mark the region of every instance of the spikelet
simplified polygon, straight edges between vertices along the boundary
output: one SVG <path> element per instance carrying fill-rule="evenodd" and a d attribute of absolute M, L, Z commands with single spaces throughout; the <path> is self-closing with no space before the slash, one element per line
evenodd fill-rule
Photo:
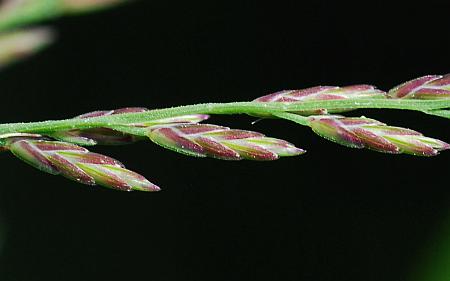
<path fill-rule="evenodd" d="M 388 96 L 394 98 L 417 99 L 450 99 L 450 74 L 442 76 L 443 75 L 429 75 L 417 78 L 413 80 L 404 83 L 395 87 L 388 92 Z"/>
<path fill-rule="evenodd" d="M 132 171 L 126 169 L 123 164 L 112 158 L 99 154 L 90 152 L 85 148 L 72 144 L 40 138 L 12 137 L 7 140 L 7 147 L 15 156 L 34 167 L 42 171 L 55 175 L 61 175 L 67 178 L 86 185 L 93 185 L 97 184 L 106 187 L 118 190 L 125 191 L 139 190 L 140 191 L 160 191 L 159 187 L 151 183 L 142 176 Z"/>
<path fill-rule="evenodd" d="M 257 102 L 281 102 L 288 103 L 319 100 L 357 99 L 381 99 L 386 98 L 386 93 L 370 85 L 353 85 L 351 86 L 342 87 L 332 86 L 319 86 L 298 90 L 284 90 L 260 97 L 254 100 Z M 335 113 L 349 111 L 349 109 L 315 109 L 317 110 L 312 110 L 293 112 L 302 115 L 324 114 L 331 113 Z M 267 115 L 260 117 L 268 117 Z"/>
<path fill-rule="evenodd" d="M 349 147 L 358 148 L 366 148 L 381 152 L 396 154 L 403 153 L 421 156 L 433 156 L 437 155 L 439 151 L 449 149 L 450 145 L 442 141 L 424 136 L 420 133 L 406 128 L 388 126 L 376 120 L 363 117 L 359 118 L 352 118 L 340 116 L 329 116 L 310 116 L 308 122 L 310 127 L 319 135 L 327 139 Z"/>
<path fill-rule="evenodd" d="M 150 129 L 148 135 L 152 141 L 164 147 L 187 155 L 201 157 L 209 157 L 227 160 L 239 160 L 243 159 L 254 160 L 275 160 L 282 156 L 291 156 L 303 154 L 305 151 L 296 147 L 292 144 L 283 140 L 267 137 L 260 133 L 242 130 L 236 130 L 221 126 L 206 124 L 178 124 L 180 125 L 164 126 L 154 129 Z"/>
<path fill-rule="evenodd" d="M 144 137 L 134 135 L 107 128 L 94 128 L 90 129 L 61 131 L 47 134 L 51 137 L 66 142 L 68 142 L 80 145 L 94 145 L 98 144 L 103 145 L 121 145 L 133 143 L 146 138 Z M 156 127 L 162 125 L 184 123 L 198 123 L 210 117 L 208 115 L 200 114 L 194 114 L 190 115 L 186 115 L 149 121 L 149 122 L 130 124 L 129 126 L 139 127 L 143 128 L 148 127 Z M 129 107 L 113 110 L 108 110 L 96 111 L 83 114 L 74 118 L 82 119 L 128 113 L 135 113 L 148 111 L 148 108 L 138 107 Z"/>

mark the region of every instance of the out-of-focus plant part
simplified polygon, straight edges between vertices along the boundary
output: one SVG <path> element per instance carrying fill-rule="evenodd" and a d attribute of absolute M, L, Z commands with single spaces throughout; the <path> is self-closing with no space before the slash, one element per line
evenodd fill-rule
<path fill-rule="evenodd" d="M 436 229 L 434 233 L 430 237 L 421 252 L 422 253 L 415 264 L 411 273 L 411 281 L 445 281 L 450 280 L 450 265 L 449 267 L 450 259 L 450 215 Z"/>
<path fill-rule="evenodd" d="M 21 60 L 29 56 L 34 54 L 50 44 L 54 38 L 54 33 L 51 28 L 41 27 L 33 28 L 4 33 L 0 34 L 0 69 L 2 69 L 10 64 Z"/>
<path fill-rule="evenodd" d="M 127 2 L 129 2 L 132 0 L 63 0 L 64 9 L 69 13 L 70 13 L 93 12 L 99 10 L 111 7 L 120 4 Z"/>
<path fill-rule="evenodd" d="M 4 68 L 5 66 L 29 56 L 39 51 L 50 44 L 54 38 L 54 32 L 49 28 L 31 28 L 20 30 L 18 28 L 41 21 L 69 14 L 75 14 L 96 11 L 130 1 L 124 0 L 3 0 L 0 4 L 0 69 Z"/>
<path fill-rule="evenodd" d="M 4 0 L 0 5 L 0 31 L 4 31 L 10 29 L 15 28 L 69 14 L 73 14 L 89 12 L 107 8 L 121 3 L 130 2 L 126 0 Z"/>
<path fill-rule="evenodd" d="M 5 31 L 33 23 L 51 18 L 59 15 L 58 11 L 61 10 L 61 4 L 54 0 L 4 0 L 0 5 L 0 31 Z"/>
<path fill-rule="evenodd" d="M 444 95 L 432 99 L 406 98 L 415 87 L 398 88 L 402 93 L 400 99 L 393 95 L 387 97 L 383 91 L 377 90 L 374 86 L 358 85 L 345 87 L 316 87 L 296 91 L 280 92 L 260 98 L 252 102 L 206 103 L 151 110 L 140 107 L 96 111 L 84 114 L 71 119 L 39 122 L 0 124 L 0 149 L 7 149 L 24 161 L 39 169 L 52 174 L 59 174 L 85 184 L 97 184 L 120 190 L 139 190 L 154 191 L 159 189 L 139 175 L 126 169 L 114 159 L 89 152 L 80 146 L 103 144 L 125 144 L 148 138 L 157 144 L 174 151 L 195 157 L 209 157 L 225 160 L 275 160 L 281 157 L 302 155 L 305 151 L 284 140 L 268 137 L 260 133 L 246 130 L 238 130 L 211 124 L 200 124 L 201 121 L 208 119 L 210 114 L 245 114 L 253 116 L 265 116 L 289 120 L 304 126 L 310 127 L 321 136 L 343 145 L 355 148 L 366 148 L 385 153 L 398 154 L 402 153 L 420 156 L 436 156 L 440 151 L 450 149 L 450 145 L 440 140 L 424 136 L 419 132 L 404 128 L 390 126 L 366 117 L 349 117 L 326 114 L 330 112 L 340 112 L 364 108 L 384 108 L 419 111 L 448 118 L 444 113 L 450 110 L 450 100 Z M 428 76 L 433 78 L 432 87 L 447 87 L 448 76 Z M 318 112 L 322 115 L 312 114 Z"/>

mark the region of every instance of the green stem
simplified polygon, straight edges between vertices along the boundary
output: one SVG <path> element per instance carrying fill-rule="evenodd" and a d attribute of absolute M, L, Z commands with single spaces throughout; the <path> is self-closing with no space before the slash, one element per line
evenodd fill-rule
<path fill-rule="evenodd" d="M 450 119 L 450 110 L 432 110 L 430 111 L 424 111 L 424 113 L 431 115 L 437 116 L 439 117 L 446 118 Z"/>
<path fill-rule="evenodd" d="M 189 114 L 235 114 L 264 115 L 274 115 L 284 112 L 292 112 L 310 110 L 321 108 L 326 109 L 347 109 L 370 108 L 383 108 L 412 110 L 432 112 L 432 110 L 450 108 L 450 100 L 423 100 L 389 99 L 360 99 L 358 100 L 338 100 L 310 101 L 291 103 L 269 102 L 265 103 L 259 102 L 208 103 L 175 107 L 162 109 L 158 109 L 137 113 L 130 113 L 105 116 L 82 119 L 72 119 L 26 123 L 13 123 L 0 125 L 0 135 L 10 133 L 41 133 L 74 129 L 82 129 L 100 127 L 109 127 L 117 125 L 124 125 Z"/>
<path fill-rule="evenodd" d="M 273 115 L 280 118 L 291 121 L 304 126 L 309 126 L 307 117 L 296 114 L 285 112 L 276 112 L 278 113 L 274 113 Z"/>

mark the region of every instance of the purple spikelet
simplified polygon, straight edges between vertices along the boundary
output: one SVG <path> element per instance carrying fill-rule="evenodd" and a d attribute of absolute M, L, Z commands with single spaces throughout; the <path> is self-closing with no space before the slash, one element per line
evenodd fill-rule
<path fill-rule="evenodd" d="M 282 156 L 291 156 L 303 154 L 305 151 L 296 147 L 290 143 L 283 140 L 267 137 L 260 133 L 242 130 L 235 130 L 225 127 L 207 124 L 182 124 L 171 126 L 165 126 L 150 130 L 148 134 L 149 138 L 154 142 L 164 147 L 186 155 L 201 157 L 210 157 L 227 160 L 239 160 L 243 159 L 254 160 L 275 160 Z"/>
<path fill-rule="evenodd" d="M 370 99 L 375 98 L 386 98 L 386 93 L 370 85 L 353 85 L 351 86 L 342 87 L 332 86 L 320 86 L 308 88 L 300 90 L 284 90 L 260 97 L 254 100 L 257 102 L 281 102 L 288 103 L 308 101 L 321 100 L 355 99 L 368 98 Z M 295 113 L 303 115 L 322 114 L 344 112 L 350 109 L 317 109 L 315 110 L 293 112 Z"/>
<path fill-rule="evenodd" d="M 138 136 L 124 133 L 107 128 L 93 128 L 91 129 L 79 129 L 64 131 L 60 131 L 49 134 L 47 136 L 66 142 L 82 145 L 94 145 L 98 144 L 103 145 L 122 145 L 135 142 L 142 139 Z M 134 107 L 129 108 L 123 108 L 115 110 L 105 110 L 89 112 L 75 117 L 77 119 L 82 119 L 96 117 L 106 116 L 124 113 L 134 113 L 146 111 L 146 108 Z"/>
<path fill-rule="evenodd" d="M 140 140 L 145 139 L 145 138 L 138 136 L 121 132 L 107 128 L 95 128 L 91 129 L 74 130 L 54 132 L 48 136 L 63 141 L 83 145 L 121 145 L 133 143 Z M 199 114 L 194 114 L 190 115 L 187 115 L 154 120 L 148 122 L 132 124 L 129 126 L 142 127 L 156 127 L 162 125 L 184 123 L 197 123 L 209 118 L 209 115 Z M 107 110 L 95 111 L 83 114 L 74 118 L 82 119 L 128 113 L 136 113 L 148 111 L 148 108 L 138 107 L 130 107 L 113 110 Z"/>
<path fill-rule="evenodd" d="M 433 156 L 437 155 L 439 151 L 449 149 L 450 145 L 442 141 L 424 136 L 420 133 L 406 128 L 388 126 L 385 124 L 375 120 L 363 117 L 359 118 L 352 118 L 340 116 L 313 116 L 309 117 L 309 125 L 317 134 L 325 138 L 343 145 L 355 148 L 366 148 L 381 152 L 396 154 L 403 153 L 421 156 Z"/>
<path fill-rule="evenodd" d="M 7 147 L 15 156 L 34 167 L 42 171 L 55 175 L 61 175 L 67 178 L 83 184 L 92 185 L 97 184 L 106 187 L 118 190 L 127 191 L 137 190 L 144 191 L 160 191 L 159 187 L 151 183 L 142 176 L 132 171 L 126 169 L 123 164 L 112 158 L 99 154 L 90 152 L 84 148 L 73 144 L 57 141 L 53 141 L 40 138 L 34 138 L 14 137 L 7 140 Z"/>
<path fill-rule="evenodd" d="M 395 87 L 388 92 L 388 95 L 393 98 L 418 99 L 450 99 L 450 74 L 442 76 L 443 75 L 429 75 L 417 78 L 413 80 L 404 83 Z"/>

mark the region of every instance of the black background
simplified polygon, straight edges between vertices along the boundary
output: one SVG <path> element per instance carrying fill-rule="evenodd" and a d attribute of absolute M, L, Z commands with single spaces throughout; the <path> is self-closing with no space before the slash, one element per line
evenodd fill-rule
<path fill-rule="evenodd" d="M 209 122 L 262 132 L 268 135 L 286 139 L 307 150 L 306 155 L 269 162 L 235 162 L 190 158 L 164 150 L 148 142 L 122 147 L 100 147 L 92 149 L 119 159 L 163 188 L 161 193 L 125 193 L 79 185 L 62 178 L 43 174 L 6 154 L 1 155 L 0 213 L 5 221 L 7 240 L 0 257 L 0 280 L 372 280 L 415 280 L 449 210 L 450 192 L 446 181 L 450 152 L 431 158 L 384 154 L 342 147 L 319 138 L 307 128 L 279 120 L 267 120 L 251 125 L 254 118 L 246 116 L 213 116 Z M 133 106 L 156 108 L 210 101 L 246 101 L 277 90 L 326 85 L 372 84 L 386 90 L 404 81 L 427 74 L 450 73 L 449 5 L 405 6 L 399 8 L 365 3 L 359 6 L 345 6 L 329 3 L 274 2 L 269 4 L 243 2 L 223 4 L 216 2 L 142 1 L 97 14 L 60 19 L 48 23 L 57 27 L 60 35 L 56 44 L 28 61 L 9 68 L 1 73 L 1 123 L 66 118 L 88 111 Z M 449 141 L 448 121 L 414 112 L 387 110 L 359 110 L 350 115 L 366 115 L 387 123 L 416 129 L 430 136 Z"/>

